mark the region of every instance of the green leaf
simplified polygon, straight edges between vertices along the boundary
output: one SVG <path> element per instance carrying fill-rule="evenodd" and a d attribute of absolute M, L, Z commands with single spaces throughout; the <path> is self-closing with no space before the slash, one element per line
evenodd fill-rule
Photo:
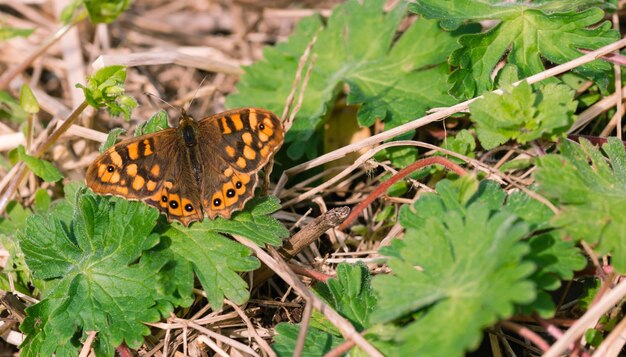
<path fill-rule="evenodd" d="M 106 107 L 111 114 L 115 116 L 123 114 L 126 119 L 130 119 L 131 112 L 137 106 L 137 102 L 131 97 L 124 94 L 124 84 L 126 76 L 126 68 L 123 66 L 116 65 L 102 68 L 92 76 L 88 78 L 87 87 L 77 83 L 76 87 L 82 89 L 89 104 L 97 109 Z"/>
<path fill-rule="evenodd" d="M 125 134 L 126 130 L 122 128 L 114 128 L 108 133 L 107 138 L 100 146 L 99 148 L 99 152 L 102 153 L 104 152 L 111 147 L 115 145 L 119 136 Z"/>
<path fill-rule="evenodd" d="M 0 119 L 5 120 L 9 120 L 16 123 L 21 123 L 25 121 L 28 115 L 22 108 L 19 102 L 8 93 L 0 90 Z"/>
<path fill-rule="evenodd" d="M 168 122 L 168 116 L 166 110 L 160 110 L 152 115 L 148 121 L 140 123 L 137 127 L 135 131 L 134 136 L 138 136 L 147 134 L 152 133 L 163 130 L 169 127 Z"/>
<path fill-rule="evenodd" d="M 282 239 L 290 236 L 288 231 L 279 221 L 268 215 L 278 210 L 281 208 L 278 198 L 271 197 L 255 198 L 248 202 L 244 211 L 237 212 L 229 219 L 223 219 L 207 220 L 194 224 L 193 229 L 210 230 L 228 234 L 241 235 L 251 240 L 260 246 L 267 244 L 277 246 L 282 243 Z"/>
<path fill-rule="evenodd" d="M 337 267 L 337 278 L 329 280 L 325 283 L 316 284 L 313 289 L 327 303 L 344 317 L 348 319 L 359 332 L 370 326 L 368 322 L 370 313 L 376 308 L 377 301 L 370 284 L 370 275 L 365 265 L 361 264 L 351 265 L 343 263 Z M 314 318 L 307 331 L 303 355 L 314 356 L 323 355 L 341 343 L 343 339 L 338 331 L 333 327 L 328 327 L 328 321 L 322 316 L 318 314 L 319 321 Z M 277 329 L 278 334 L 272 347 L 281 356 L 293 355 L 300 326 L 292 324 L 278 324 Z"/>
<path fill-rule="evenodd" d="M 304 96 L 304 101 L 296 119 L 286 138 L 287 143 L 298 143 L 288 147 L 288 156 L 295 159 L 305 156 L 314 157 L 316 144 L 310 142 L 342 86 L 346 83 L 349 88 L 348 103 L 362 105 L 357 115 L 360 125 L 369 126 L 378 118 L 384 121 L 386 129 L 400 125 L 423 115 L 428 108 L 447 106 L 455 103 L 447 92 L 447 81 L 448 70 L 446 60 L 451 51 L 458 47 L 456 40 L 459 34 L 443 32 L 434 21 L 417 20 L 395 41 L 396 31 L 405 14 L 406 4 L 402 2 L 389 12 L 383 12 L 384 0 L 372 0 L 361 3 L 356 0 L 350 0 L 336 7 L 325 27 L 318 15 L 306 18 L 299 22 L 295 31 L 286 42 L 264 50 L 264 59 L 247 68 L 237 85 L 238 92 L 229 96 L 226 103 L 228 107 L 261 106 L 278 113 L 283 111 L 285 100 L 290 92 L 300 56 L 314 35 L 320 31 L 312 55 L 317 57 Z"/>
<path fill-rule="evenodd" d="M 20 105 L 24 111 L 30 114 L 35 114 L 39 112 L 40 108 L 38 102 L 28 84 L 23 84 L 21 88 L 20 95 Z"/>
<path fill-rule="evenodd" d="M 506 4 L 475 0 L 443 1 L 437 0 L 417 0 L 411 9 L 427 18 L 459 22 L 469 20 L 497 20 L 501 22 L 484 33 L 464 35 L 458 40 L 462 47 L 454 51 L 450 57 L 450 64 L 456 67 L 449 80 L 452 85 L 451 93 L 459 98 L 471 98 L 493 89 L 492 74 L 497 64 L 504 58 L 509 63 L 518 66 L 520 78 L 524 78 L 544 70 L 543 58 L 558 65 L 583 55 L 578 49 L 596 49 L 619 39 L 619 34 L 611 28 L 611 23 L 607 21 L 597 24 L 604 19 L 604 12 L 598 8 L 590 8 L 584 11 L 578 10 L 599 3 L 598 1 L 561 1 L 539 2 L 539 5 L 518 3 Z M 575 71 L 594 81 L 602 88 L 606 88 L 612 73 L 611 64 L 600 61 L 595 61 L 576 67 Z"/>
<path fill-rule="evenodd" d="M 35 278 L 46 280 L 41 302 L 26 309 L 27 316 L 21 326 L 27 337 L 21 347 L 24 356 L 52 355 L 74 355 L 88 331 L 98 331 L 94 345 L 97 355 L 112 355 L 115 348 L 124 342 L 131 348 L 138 348 L 143 342 L 143 336 L 151 332 L 143 323 L 157 321 L 160 316 L 154 301 L 157 294 L 152 283 L 158 270 L 150 269 L 141 261 L 137 262 L 143 250 L 157 243 L 158 236 L 150 234 L 159 213 L 144 204 L 116 198 L 98 196 L 82 192 L 78 194 L 71 221 L 64 215 L 57 215 L 54 209 L 51 214 L 37 214 L 29 218 L 25 230 L 19 234 L 19 242 Z"/>
<path fill-rule="evenodd" d="M 371 315 L 372 322 L 387 322 L 412 316 L 416 319 L 395 333 L 396 344 L 391 355 L 450 356 L 460 356 L 463 351 L 476 348 L 482 336 L 481 329 L 513 314 L 515 304 L 529 303 L 535 299 L 534 286 L 528 279 L 534 269 L 533 265 L 523 260 L 528 251 L 528 245 L 521 240 L 529 233 L 529 226 L 506 210 L 497 210 L 497 203 L 502 201 L 502 194 L 484 185 L 466 205 L 454 200 L 453 187 L 449 183 L 437 185 L 437 191 L 446 197 L 441 197 L 431 194 L 423 195 L 413 207 L 405 206 L 400 211 L 400 222 L 406 229 L 405 237 L 380 253 L 389 256 L 389 265 L 395 275 L 375 276 L 373 285 L 378 294 L 379 307 Z"/>
<path fill-rule="evenodd" d="M 130 0 L 84 0 L 84 4 L 88 14 L 92 23 L 110 23 L 117 19 L 130 5 L 133 2 Z"/>
<path fill-rule="evenodd" d="M 523 144 L 527 142 L 541 138 L 553 140 L 564 135 L 574 121 L 577 102 L 573 100 L 574 92 L 569 86 L 558 84 L 548 84 L 535 91 L 525 81 L 510 91 L 500 95 L 493 93 L 485 93 L 484 97 L 470 104 L 471 119 L 476 123 L 477 134 L 484 149 L 491 149 L 511 139 Z"/>
<path fill-rule="evenodd" d="M 64 177 L 59 170 L 49 162 L 26 154 L 24 147 L 20 145 L 17 149 L 17 154 L 19 159 L 23 161 L 34 174 L 42 179 L 47 182 L 55 182 L 60 180 Z"/>
<path fill-rule="evenodd" d="M 330 334 L 315 328 L 308 328 L 307 335 L 301 356 L 306 357 L 315 357 L 322 356 L 339 345 L 344 341 L 342 337 Z M 300 327 L 297 325 L 286 323 L 279 323 L 275 329 L 277 334 L 274 338 L 274 343 L 272 346 L 277 355 L 281 357 L 289 357 L 293 356 L 297 340 Z"/>
<path fill-rule="evenodd" d="M 613 137 L 602 147 L 606 157 L 587 140 L 581 139 L 581 145 L 566 141 L 559 146 L 561 155 L 546 155 L 538 158 L 535 176 L 541 192 L 548 197 L 555 199 L 559 202 L 560 213 L 551 220 L 554 225 L 561 228 L 574 240 L 584 240 L 601 254 L 612 254 L 612 263 L 616 272 L 626 272 L 626 246 L 623 233 L 626 228 L 626 219 L 622 213 L 626 203 L 626 154 L 622 141 Z"/>
<path fill-rule="evenodd" d="M 557 232 L 549 232 L 532 237 L 529 241 L 531 251 L 526 260 L 532 261 L 537 267 L 531 278 L 535 283 L 538 289 L 538 297 L 533 303 L 523 306 L 522 311 L 529 315 L 534 311 L 544 318 L 548 318 L 553 317 L 556 307 L 548 291 L 553 291 L 559 288 L 562 280 L 571 280 L 573 277 L 573 272 L 583 269 L 586 265 L 587 261 L 580 251 L 576 246 L 575 242 L 567 241 Z"/>
<path fill-rule="evenodd" d="M 51 204 L 51 198 L 47 191 L 45 189 L 39 188 L 35 193 L 34 198 L 34 202 L 33 206 L 35 211 L 39 213 L 44 212 L 46 212 L 49 208 Z"/>
<path fill-rule="evenodd" d="M 177 285 L 168 285 L 169 290 L 178 290 L 177 295 L 184 297 L 192 294 L 193 282 L 193 272 L 195 272 L 207 295 L 207 299 L 216 310 L 222 306 L 224 297 L 240 304 L 245 302 L 249 296 L 247 283 L 239 276 L 238 272 L 250 271 L 260 267 L 258 260 L 250 255 L 250 250 L 219 233 L 242 235 L 261 245 L 266 243 L 276 245 L 281 243 L 281 238 L 288 237 L 288 231 L 275 219 L 267 215 L 280 207 L 275 198 L 251 200 L 245 211 L 234 213 L 230 220 L 219 218 L 195 223 L 188 228 L 175 224 L 165 227 L 161 234 L 166 246 L 154 252 L 149 252 L 150 260 L 159 260 L 152 255 L 171 257 L 174 262 L 166 273 L 178 272 L 180 274 L 172 278 L 178 279 Z"/>
<path fill-rule="evenodd" d="M 95 24 L 100 23 L 110 23 L 117 19 L 131 4 L 132 0 L 75 0 L 62 10 L 60 17 L 61 20 L 65 25 L 73 21 L 78 21 L 85 16 L 85 10 L 90 19 L 91 22 Z"/>
<path fill-rule="evenodd" d="M 448 150 L 453 151 L 462 155 L 473 157 L 474 155 L 474 151 L 476 148 L 476 144 L 475 140 L 469 130 L 463 129 L 457 133 L 454 137 L 447 137 L 445 141 L 442 143 L 441 147 Z"/>
<path fill-rule="evenodd" d="M 24 38 L 29 36 L 33 33 L 35 29 L 22 28 L 18 28 L 8 27 L 4 26 L 0 27 L 0 41 L 6 41 L 13 38 L 18 37 L 24 37 Z"/>

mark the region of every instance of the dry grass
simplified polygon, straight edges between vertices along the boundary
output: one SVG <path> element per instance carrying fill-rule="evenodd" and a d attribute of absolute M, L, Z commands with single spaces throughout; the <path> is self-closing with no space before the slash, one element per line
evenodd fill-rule
<path fill-rule="evenodd" d="M 97 155 L 97 148 L 112 127 L 125 127 L 129 133 L 158 109 L 170 109 L 144 95 L 147 91 L 180 107 L 195 98 L 190 112 L 198 117 L 224 110 L 224 96 L 232 92 L 241 72 L 240 66 L 260 59 L 262 47 L 285 39 L 300 18 L 316 11 L 326 14 L 337 1 L 225 0 L 220 2 L 139 0 L 113 24 L 93 26 L 86 22 L 68 30 L 54 19 L 65 1 L 54 2 L 18 0 L 0 3 L 1 19 L 9 26 L 37 29 L 31 37 L 0 43 L 0 87 L 16 95 L 24 82 L 30 84 L 43 109 L 34 122 L 33 148 L 44 142 L 83 101 L 82 92 L 73 87 L 97 68 L 112 64 L 129 65 L 126 90 L 141 103 L 130 122 L 110 117 L 104 112 L 85 111 L 73 122 L 66 123 L 68 130 L 41 153 L 60 168 L 68 181 L 83 181 L 86 168 Z M 420 141 L 403 141 L 379 146 L 383 141 L 467 110 L 468 101 L 435 112 L 397 128 L 372 135 L 287 170 L 272 190 L 285 205 L 276 215 L 292 232 L 291 246 L 298 246 L 297 250 L 270 255 L 240 237 L 235 238 L 249 246 L 267 266 L 250 277 L 252 299 L 243 307 L 227 302 L 221 311 L 212 311 L 203 297 L 204 291 L 196 290 L 196 303 L 188 309 L 180 311 L 165 321 L 151 325 L 153 333 L 139 352 L 143 356 L 188 355 L 200 356 L 209 354 L 228 355 L 274 356 L 269 344 L 277 322 L 299 322 L 308 319 L 312 307 L 322 311 L 354 343 L 373 355 L 377 353 L 348 322 L 313 295 L 307 287 L 313 279 L 324 279 L 323 274 L 332 275 L 336 264 L 343 262 L 366 262 L 374 274 L 387 271 L 379 262 L 377 250 L 403 234 L 399 224 L 390 227 L 371 219 L 386 206 L 410 203 L 429 190 L 428 186 L 415 182 L 410 198 L 398 199 L 383 197 L 362 212 L 362 222 L 370 233 L 361 236 L 334 229 L 348 214 L 332 208 L 346 205 L 352 206 L 363 200 L 379 185 L 384 174 L 397 172 L 385 163 L 371 163 L 371 157 L 384 147 L 394 145 L 417 146 L 431 150 L 426 156 L 439 151 L 463 160 L 472 170 L 481 171 L 509 188 L 523 188 L 532 183 L 529 170 L 502 175 L 497 169 L 504 161 L 534 157 L 537 152 L 506 148 L 507 152 L 485 152 L 473 160 Z M 43 183 L 16 167 L 10 170 L 0 167 L 0 196 L 30 204 L 34 193 L 40 186 L 58 196 L 56 186 Z M 563 72 L 623 47 L 623 40 L 563 65 L 554 67 L 528 79 L 532 83 Z M 15 124 L 0 122 L 0 150 L 4 153 L 27 141 Z M 579 116 L 575 128 L 581 127 L 617 103 L 624 90 L 600 101 Z M 323 172 L 285 189 L 288 178 L 324 164 Z M 12 324 L 4 347 L 15 351 L 20 335 Z M 327 165 L 352 153 L 358 153 L 350 166 Z M 43 48 L 42 43 L 61 35 L 61 39 Z M 621 291 L 614 290 L 610 298 L 623 297 Z M 121 346 L 119 353 L 127 356 L 130 351 Z M 6 262 L 6 251 L 1 251 L 2 263 Z M 88 355 L 90 339 L 82 351 Z M 559 348 L 572 341 L 563 339 Z M 545 198 L 531 195 L 549 205 Z M 319 178 L 325 178 L 324 184 L 317 184 Z M 306 79 L 306 67 L 300 77 Z M 590 320 L 602 309 L 597 308 Z M 454 129 L 451 121 L 446 128 Z M 292 98 L 297 107 L 298 98 Z M 272 277 L 274 271 L 280 278 Z"/>

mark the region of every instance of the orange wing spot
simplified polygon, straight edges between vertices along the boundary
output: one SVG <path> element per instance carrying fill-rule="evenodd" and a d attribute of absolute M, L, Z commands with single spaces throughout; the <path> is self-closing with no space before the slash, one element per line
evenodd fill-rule
<path fill-rule="evenodd" d="M 124 196 L 128 195 L 128 188 L 123 186 L 118 186 L 116 187 L 115 188 L 115 192 L 120 195 L 124 195 Z"/>
<path fill-rule="evenodd" d="M 161 208 L 166 208 L 167 206 L 167 202 L 164 202 L 162 199 L 163 196 L 167 197 L 168 195 L 168 193 L 166 189 L 164 188 L 159 192 L 152 196 L 152 199 L 155 201 L 159 202 Z"/>
<path fill-rule="evenodd" d="M 139 158 L 138 145 L 140 144 L 137 142 L 130 144 L 127 147 L 129 157 L 131 160 L 135 160 Z"/>
<path fill-rule="evenodd" d="M 235 148 L 234 148 L 231 146 L 226 146 L 225 150 L 230 157 L 234 158 L 236 154 Z"/>
<path fill-rule="evenodd" d="M 252 128 L 256 128 L 258 123 L 257 114 L 257 113 L 255 109 L 250 109 L 249 113 L 249 117 L 250 127 Z"/>
<path fill-rule="evenodd" d="M 118 171 L 115 171 L 112 175 L 109 181 L 109 182 L 114 184 L 120 181 L 121 177 Z"/>
<path fill-rule="evenodd" d="M 186 199 L 182 199 L 182 208 L 183 216 L 190 216 L 198 214 L 194 206 L 191 201 Z M 187 210 L 190 206 L 191 210 Z"/>
<path fill-rule="evenodd" d="M 173 183 L 169 181 L 167 181 L 164 183 L 164 187 L 169 190 L 170 189 L 173 187 Z"/>
<path fill-rule="evenodd" d="M 101 180 L 103 182 L 109 182 L 113 174 L 113 173 L 107 171 L 102 175 Z"/>
<path fill-rule="evenodd" d="M 233 172 L 233 169 L 230 167 L 228 167 L 225 171 L 224 169 L 224 174 L 227 178 L 228 177 L 232 176 Z"/>
<path fill-rule="evenodd" d="M 153 154 L 153 151 L 150 144 L 148 140 L 144 140 L 144 156 L 149 156 Z"/>
<path fill-rule="evenodd" d="M 219 191 L 212 196 L 211 203 L 211 207 L 216 208 L 224 207 L 224 198 L 221 191 L 220 193 Z"/>
<path fill-rule="evenodd" d="M 242 139 L 246 145 L 251 145 L 253 140 L 252 136 L 250 132 L 245 132 L 247 133 L 242 134 Z"/>
<path fill-rule="evenodd" d="M 126 181 L 127 180 L 123 179 L 120 181 L 120 185 L 125 186 L 126 185 Z"/>
<path fill-rule="evenodd" d="M 244 157 L 248 160 L 255 160 L 256 156 L 256 152 L 251 148 L 249 146 L 245 146 L 243 151 Z"/>
<path fill-rule="evenodd" d="M 236 162 L 237 166 L 242 169 L 244 169 L 245 168 L 247 164 L 245 159 L 243 157 L 239 157 Z"/>
<path fill-rule="evenodd" d="M 146 188 L 150 191 L 154 191 L 156 187 L 157 183 L 155 181 L 149 180 L 146 185 Z"/>
<path fill-rule="evenodd" d="M 243 122 L 241 119 L 241 118 L 240 114 L 234 114 L 230 116 L 232 122 L 235 127 L 236 130 L 242 130 L 244 126 L 243 127 Z"/>
<path fill-rule="evenodd" d="M 221 133 L 225 134 L 229 134 L 233 132 L 232 131 L 228 125 L 226 118 L 227 117 L 221 117 L 220 119 L 222 124 L 223 132 Z"/>
<path fill-rule="evenodd" d="M 242 174 L 238 174 L 236 173 L 234 177 L 230 180 L 235 188 L 237 195 L 241 196 L 245 193 L 247 189 L 246 186 L 250 181 L 250 176 L 248 175 Z M 242 184 L 237 189 L 237 185 L 238 182 Z"/>
<path fill-rule="evenodd" d="M 133 189 L 137 191 L 144 187 L 144 183 L 145 185 L 145 180 L 144 178 L 140 176 L 136 176 L 133 181 L 132 186 Z"/>
<path fill-rule="evenodd" d="M 273 129 L 275 126 L 273 121 L 268 117 L 266 117 L 263 121 L 267 129 L 268 128 Z"/>
<path fill-rule="evenodd" d="M 270 147 L 268 146 L 264 146 L 260 151 L 260 153 L 264 158 L 268 156 L 270 149 Z"/>
<path fill-rule="evenodd" d="M 158 164 L 154 164 L 156 165 L 153 165 L 150 171 L 151 175 L 154 177 L 158 177 L 160 173 L 160 166 Z"/>
<path fill-rule="evenodd" d="M 138 167 L 136 164 L 131 164 L 126 167 L 126 172 L 129 176 L 133 177 L 137 175 L 137 171 Z"/>
<path fill-rule="evenodd" d="M 112 149 L 110 156 L 111 160 L 115 166 L 120 167 L 123 165 L 123 161 L 121 157 L 115 150 L 116 149 Z"/>
<path fill-rule="evenodd" d="M 107 165 L 103 164 L 100 164 L 98 167 L 98 177 L 102 178 L 102 177 L 107 171 Z"/>
<path fill-rule="evenodd" d="M 238 196 L 237 194 L 236 189 L 232 182 L 226 182 L 222 187 L 222 192 L 224 199 L 226 207 L 228 207 L 238 202 Z"/>
<path fill-rule="evenodd" d="M 168 204 L 168 212 L 171 214 L 178 216 L 182 216 L 183 214 L 183 209 L 181 203 L 181 201 L 179 195 L 175 194 L 169 194 L 168 201 L 167 206 Z"/>
<path fill-rule="evenodd" d="M 269 136 L 267 135 L 262 131 L 258 134 L 260 140 L 262 141 L 260 142 L 267 142 L 269 140 Z"/>

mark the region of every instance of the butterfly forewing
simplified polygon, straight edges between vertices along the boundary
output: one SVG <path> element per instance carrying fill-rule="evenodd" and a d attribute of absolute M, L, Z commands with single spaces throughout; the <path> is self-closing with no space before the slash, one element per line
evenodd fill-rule
<path fill-rule="evenodd" d="M 281 123 L 278 117 L 268 110 L 256 108 L 246 108 L 224 112 L 204 119 L 199 122 L 200 133 L 215 133 L 211 140 L 203 140 L 200 147 L 204 162 L 213 163 L 205 167 L 205 174 L 203 186 L 203 203 L 205 212 L 212 218 L 218 215 L 228 219 L 233 211 L 242 209 L 246 201 L 253 197 L 258 178 L 257 172 L 267 163 L 271 156 L 280 146 L 283 140 L 283 131 Z"/>

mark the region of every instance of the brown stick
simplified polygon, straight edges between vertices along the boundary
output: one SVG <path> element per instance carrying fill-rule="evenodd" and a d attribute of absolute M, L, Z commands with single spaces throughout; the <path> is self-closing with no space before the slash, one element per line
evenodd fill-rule
<path fill-rule="evenodd" d="M 288 261 L 309 245 L 319 238 L 326 231 L 340 224 L 348 215 L 351 210 L 347 207 L 337 207 L 328 211 L 316 218 L 301 230 L 295 234 L 288 240 L 283 245 L 278 251 L 285 261 Z M 254 272 L 253 286 L 257 287 L 274 275 L 274 272 L 266 266 L 264 264 Z"/>
<path fill-rule="evenodd" d="M 375 190 L 373 190 L 367 198 L 359 203 L 354 209 L 350 215 L 338 228 L 339 230 L 343 230 L 349 226 L 359 215 L 363 210 L 371 204 L 374 200 L 385 192 L 388 188 L 414 171 L 420 168 L 435 164 L 439 164 L 453 171 L 463 177 L 467 172 L 462 168 L 456 164 L 445 158 L 440 156 L 434 156 L 417 161 L 399 171 L 388 180 L 379 185 Z"/>

